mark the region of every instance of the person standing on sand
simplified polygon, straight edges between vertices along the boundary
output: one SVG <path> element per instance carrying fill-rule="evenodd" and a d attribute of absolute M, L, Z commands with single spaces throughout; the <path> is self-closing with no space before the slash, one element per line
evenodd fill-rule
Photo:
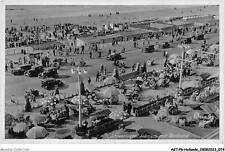
<path fill-rule="evenodd" d="M 26 62 L 26 57 L 24 55 L 24 58 L 23 56 L 24 64 L 26 64 L 27 60 Z"/>
<path fill-rule="evenodd" d="M 99 53 L 98 57 L 101 58 L 102 54 L 101 56 L 101 51 L 97 52 Z"/>
<path fill-rule="evenodd" d="M 56 56 L 55 51 L 55 49 L 53 49 L 53 53 L 54 57 Z"/>
<path fill-rule="evenodd" d="M 95 52 L 99 51 L 98 50 L 98 47 L 96 43 L 95 48 Z"/>
<path fill-rule="evenodd" d="M 111 55 L 111 49 L 109 49 L 108 54 L 109 55 Z"/>
<path fill-rule="evenodd" d="M 82 45 L 81 48 L 81 54 L 84 54 L 84 45 Z"/>
<path fill-rule="evenodd" d="M 9 65 L 5 64 L 5 69 L 6 73 L 8 70 L 8 66 Z"/>
<path fill-rule="evenodd" d="M 47 56 L 49 59 L 50 54 L 51 53 L 47 52 Z"/>
<path fill-rule="evenodd" d="M 123 102 L 123 111 L 126 112 L 127 108 L 126 104 L 127 103 Z"/>
<path fill-rule="evenodd" d="M 104 67 L 102 63 L 100 67 L 100 72 L 103 73 L 104 71 Z"/>
<path fill-rule="evenodd" d="M 130 102 L 127 106 L 127 113 L 130 115 L 131 114 L 132 106 Z"/>
<path fill-rule="evenodd" d="M 98 70 L 96 76 L 96 82 L 99 82 L 99 78 L 100 74 Z"/>
<path fill-rule="evenodd" d="M 77 48 L 75 46 L 74 51 L 74 56 L 77 52 Z"/>
<path fill-rule="evenodd" d="M 92 51 L 90 51 L 89 56 L 90 54 L 90 59 L 92 59 Z"/>
<path fill-rule="evenodd" d="M 92 83 L 91 82 L 91 78 L 89 76 L 88 80 L 88 84 Z"/>

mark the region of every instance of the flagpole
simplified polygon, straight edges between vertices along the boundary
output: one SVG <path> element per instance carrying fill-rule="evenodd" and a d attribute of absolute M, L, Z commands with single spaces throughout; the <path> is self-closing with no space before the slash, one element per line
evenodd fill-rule
<path fill-rule="evenodd" d="M 184 54 L 184 50 L 182 50 L 182 57 L 181 64 L 180 75 L 179 84 L 179 88 L 181 88 L 182 79 L 183 69 L 183 64 Z M 183 47 L 183 49 L 184 49 L 184 48 Z"/>
<path fill-rule="evenodd" d="M 82 125 L 82 115 L 81 110 L 82 112 L 81 105 L 81 94 L 80 81 L 80 75 L 78 70 L 78 82 L 79 96 L 79 127 L 83 126 Z"/>
<path fill-rule="evenodd" d="M 182 44 L 177 46 L 180 48 L 182 48 L 182 57 L 181 64 L 180 73 L 179 86 L 179 90 L 181 87 L 182 79 L 183 69 L 183 65 L 184 55 L 185 49 L 189 48 L 189 46 L 187 45 Z"/>

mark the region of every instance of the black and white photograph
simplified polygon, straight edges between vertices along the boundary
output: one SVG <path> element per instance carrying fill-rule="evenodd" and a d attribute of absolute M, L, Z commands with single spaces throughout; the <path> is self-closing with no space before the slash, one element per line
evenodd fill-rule
<path fill-rule="evenodd" d="M 221 127 L 220 110 L 220 71 L 220 44 L 220 6 L 212 4 L 192 5 L 178 5 L 168 4 L 158 5 L 42 5 L 5 5 L 4 46 L 5 50 L 4 63 L 5 70 L 4 103 L 4 137 L 8 140 L 15 139 L 19 140 L 26 139 L 32 140 L 39 139 L 57 139 L 62 141 L 66 139 L 95 140 L 99 141 L 107 139 L 113 140 L 126 140 L 130 141 L 141 140 L 157 141 L 169 140 L 219 140 L 221 136 L 220 131 Z"/>

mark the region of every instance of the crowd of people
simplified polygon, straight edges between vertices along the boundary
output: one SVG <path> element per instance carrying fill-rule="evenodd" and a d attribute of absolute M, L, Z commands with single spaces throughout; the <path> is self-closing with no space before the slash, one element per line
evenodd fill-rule
<path fill-rule="evenodd" d="M 69 37 L 70 39 L 75 38 L 82 35 L 87 35 L 88 33 L 92 33 L 96 30 L 97 30 L 95 26 L 89 26 L 73 24 L 65 23 L 67 24 L 56 24 L 52 26 L 45 25 L 35 26 L 7 27 L 5 31 L 6 33 L 6 48 L 18 47 L 44 43 L 44 42 L 58 40 L 56 41 L 60 41 L 68 38 Z"/>
<path fill-rule="evenodd" d="M 168 87 L 170 82 L 178 82 L 180 78 L 181 61 L 178 57 L 175 63 L 171 63 L 168 52 L 164 51 L 163 56 L 165 59 L 164 68 L 160 71 L 153 70 L 148 72 L 147 68 L 149 65 L 153 65 L 154 59 L 150 63 L 144 62 L 143 64 L 137 63 L 133 65 L 131 69 L 134 74 L 137 70 L 140 79 L 136 79 L 133 85 L 128 87 L 124 82 L 125 81 L 120 79 L 121 74 L 125 72 L 125 68 L 126 64 L 121 60 L 120 62 L 121 56 L 115 57 L 119 54 L 115 49 L 112 53 L 110 49 L 108 52 L 108 58 L 113 59 L 115 68 L 111 76 L 118 80 L 115 86 L 120 83 L 118 88 L 122 90 L 121 93 L 126 96 L 129 102 L 128 104 L 124 102 L 122 105 L 122 110 L 130 116 L 134 108 L 132 105 L 133 102 L 140 99 L 142 88 L 147 86 L 152 89 L 156 89 L 159 87 Z M 75 37 L 79 35 L 90 33 L 97 29 L 94 27 L 69 24 L 59 24 L 52 27 L 43 25 L 44 26 L 26 26 L 19 29 L 15 28 L 6 28 L 6 40 L 8 47 L 19 47 L 13 43 L 20 41 L 19 46 L 41 43 L 39 42 L 42 41 L 41 35 L 43 34 L 51 40 L 53 38 L 60 41 L 69 38 Z M 170 37 L 172 42 L 182 40 L 187 33 L 195 33 L 189 37 L 195 37 L 199 34 L 206 34 L 212 31 L 212 29 L 209 24 L 197 27 L 180 27 L 168 32 L 161 32 L 149 35 L 147 39 L 149 43 L 151 39 L 158 39 L 165 37 Z M 40 113 L 47 115 L 49 121 L 57 122 L 64 118 L 69 119 L 70 108 L 65 104 L 61 109 L 56 109 L 55 106 L 60 102 L 53 102 L 53 104 L 45 106 Z M 167 117 L 167 112 L 172 115 L 176 115 L 179 113 L 178 106 L 183 104 L 183 98 L 176 97 L 172 102 L 168 101 L 158 109 L 151 113 L 160 121 Z M 63 51 L 63 47 L 55 45 L 52 52 L 53 56 L 51 56 L 49 52 L 39 60 L 44 67 L 48 67 L 52 65 L 51 58 L 57 56 L 56 54 Z M 190 97 L 195 101 L 203 101 L 210 95 L 218 93 L 218 88 L 206 88 L 202 93 L 196 92 Z M 199 124 L 200 127 L 211 126 L 215 125 L 216 117 L 214 113 L 209 115 L 204 115 Z M 68 64 L 67 58 L 72 54 L 85 54 L 85 46 L 83 45 L 79 48 L 72 45 L 67 50 L 64 62 Z M 103 82 L 108 76 L 106 67 L 102 64 L 96 73 L 95 82 Z M 32 108 L 31 104 L 36 102 L 36 97 L 32 95 L 25 96 L 26 103 L 25 106 L 25 112 L 31 112 Z M 182 76 L 190 76 L 192 71 L 193 65 L 192 63 L 184 60 Z M 92 59 L 94 51 L 98 53 L 98 57 L 101 58 L 102 56 L 97 44 L 90 48 L 89 49 L 89 58 Z M 93 91 L 87 94 L 83 82 L 81 82 L 80 87 L 81 95 L 86 96 L 90 95 Z M 89 102 L 87 107 L 83 106 L 83 110 L 88 112 L 82 112 L 89 116 L 90 112 L 90 108 L 95 110 Z M 24 58 L 19 58 L 18 65 L 30 63 L 30 61 L 24 56 Z M 10 61 L 6 66 L 6 71 L 14 68 L 14 62 Z M 195 54 L 191 56 L 186 55 L 185 58 L 193 60 L 197 59 L 199 55 Z M 60 93 L 57 87 L 52 95 L 59 101 L 58 97 Z M 109 100 L 113 98 L 103 99 L 103 105 L 108 105 L 113 103 Z M 79 66 L 86 66 L 86 62 L 82 57 L 80 60 Z M 137 40 L 133 40 L 134 48 L 138 48 L 138 44 Z M 206 47 L 206 41 L 204 41 L 201 49 L 207 51 Z M 74 66 L 76 65 L 74 58 L 71 58 L 71 65 Z M 87 125 L 86 120 L 83 126 L 84 130 L 87 129 Z M 92 81 L 90 76 L 87 81 L 89 85 Z M 214 56 L 210 54 L 209 59 L 211 60 Z M 113 41 L 113 45 L 117 44 L 117 41 Z M 123 52 L 127 51 L 124 47 L 122 51 Z M 145 40 L 142 45 L 145 46 Z"/>

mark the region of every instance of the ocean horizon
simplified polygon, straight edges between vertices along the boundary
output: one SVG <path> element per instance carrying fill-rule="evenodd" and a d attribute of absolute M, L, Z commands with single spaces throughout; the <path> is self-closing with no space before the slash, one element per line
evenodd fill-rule
<path fill-rule="evenodd" d="M 18 19 L 39 18 L 54 18 L 63 17 L 82 16 L 86 16 L 89 14 L 93 15 L 106 14 L 110 14 L 110 13 L 114 14 L 117 12 L 123 13 L 151 11 L 155 11 L 169 9 L 179 9 L 183 8 L 194 7 L 198 5 L 192 6 L 194 5 L 140 5 L 34 5 L 16 5 L 18 6 L 13 5 L 9 5 L 7 6 L 6 7 L 6 18 L 9 19 Z"/>

